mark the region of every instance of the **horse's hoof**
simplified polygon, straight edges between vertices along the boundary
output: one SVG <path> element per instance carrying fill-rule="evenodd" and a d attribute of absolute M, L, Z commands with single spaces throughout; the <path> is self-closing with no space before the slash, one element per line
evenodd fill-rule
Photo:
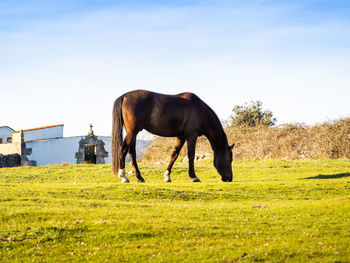
<path fill-rule="evenodd" d="M 192 182 L 202 182 L 198 179 L 200 178 L 195 177 L 197 178 L 192 178 Z"/>
<path fill-rule="evenodd" d="M 139 179 L 138 180 L 139 183 L 144 183 L 146 181 L 142 178 L 141 178 Z"/>
<path fill-rule="evenodd" d="M 172 182 L 170 178 L 171 177 L 166 177 L 168 178 L 164 178 L 164 182 Z"/>
<path fill-rule="evenodd" d="M 164 182 L 171 182 L 171 180 L 169 171 L 166 171 L 164 174 Z"/>
<path fill-rule="evenodd" d="M 124 176 L 121 180 L 122 183 L 129 183 L 129 180 L 125 177 Z"/>

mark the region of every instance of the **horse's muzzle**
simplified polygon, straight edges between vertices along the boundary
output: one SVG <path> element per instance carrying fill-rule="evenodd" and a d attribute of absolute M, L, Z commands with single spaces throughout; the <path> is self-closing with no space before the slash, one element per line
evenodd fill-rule
<path fill-rule="evenodd" d="M 222 178 L 222 181 L 225 182 L 232 182 L 232 178 Z"/>

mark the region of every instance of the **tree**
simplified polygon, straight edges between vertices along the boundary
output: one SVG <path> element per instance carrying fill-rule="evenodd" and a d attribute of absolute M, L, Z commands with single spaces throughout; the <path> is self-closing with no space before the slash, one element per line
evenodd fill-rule
<path fill-rule="evenodd" d="M 243 106 L 240 106 L 236 105 L 233 109 L 233 115 L 231 115 L 229 122 L 230 127 L 231 126 L 235 126 L 246 125 L 251 127 L 261 125 L 268 126 L 272 126 L 276 123 L 276 118 L 273 117 L 273 113 L 271 111 L 267 110 L 263 111 L 262 106 L 262 102 L 258 101 L 251 101 L 251 103 Z"/>

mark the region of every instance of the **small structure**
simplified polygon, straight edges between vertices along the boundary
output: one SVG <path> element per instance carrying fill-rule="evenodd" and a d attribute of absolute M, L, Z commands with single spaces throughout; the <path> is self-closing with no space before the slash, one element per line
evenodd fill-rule
<path fill-rule="evenodd" d="M 0 126 L 0 136 L 1 140 L 0 147 L 0 164 L 3 163 L 0 167 L 9 166 L 19 166 L 17 162 L 7 160 L 17 160 L 20 155 L 20 165 L 40 166 L 54 164 L 60 164 L 66 162 L 73 164 L 90 163 L 102 164 L 107 163 L 111 163 L 111 137 L 107 136 L 96 136 L 92 130 L 93 126 L 91 125 L 87 136 L 83 136 L 63 137 L 64 124 L 60 124 L 24 130 L 16 131 L 6 126 Z M 151 142 L 146 140 L 138 140 L 137 145 L 138 157 L 140 157 Z M 17 156 L 9 157 L 14 154 Z"/>
<path fill-rule="evenodd" d="M 77 164 L 85 163 L 100 164 L 104 164 L 105 162 L 105 158 L 108 157 L 108 152 L 106 152 L 104 147 L 105 145 L 104 141 L 96 137 L 92 129 L 92 124 L 90 124 L 90 130 L 87 136 L 79 141 L 79 148 L 78 152 L 75 153 L 75 157 L 77 160 Z"/>

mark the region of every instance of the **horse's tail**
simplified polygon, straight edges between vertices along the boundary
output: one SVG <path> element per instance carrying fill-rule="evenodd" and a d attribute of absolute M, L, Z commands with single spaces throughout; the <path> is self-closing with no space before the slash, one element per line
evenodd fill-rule
<path fill-rule="evenodd" d="M 122 146 L 123 140 L 123 124 L 124 124 L 122 116 L 122 108 L 123 96 L 120 96 L 114 103 L 113 109 L 112 132 L 112 170 L 115 175 L 117 175 L 119 170 L 119 166 L 121 157 Z"/>

